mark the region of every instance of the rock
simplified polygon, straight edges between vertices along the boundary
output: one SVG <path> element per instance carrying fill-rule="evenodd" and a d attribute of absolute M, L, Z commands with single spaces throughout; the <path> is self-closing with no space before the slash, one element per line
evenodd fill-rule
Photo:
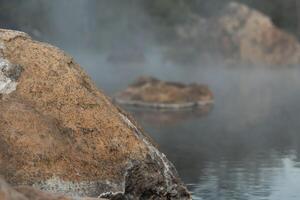
<path fill-rule="evenodd" d="M 213 96 L 211 92 L 206 85 L 201 85 L 195 84 L 185 85 L 180 83 L 172 82 L 167 82 L 161 81 L 152 77 L 140 77 L 138 80 L 123 91 L 117 94 L 114 99 L 117 103 L 127 105 L 147 107 L 157 108 L 174 109 L 178 109 L 191 108 L 211 104 L 213 100 Z"/>
<path fill-rule="evenodd" d="M 223 38 L 222 37 L 224 51 L 228 50 L 228 51 L 238 55 L 237 56 L 241 61 L 253 64 L 282 65 L 291 65 L 300 63 L 300 45 L 298 40 L 290 34 L 280 29 L 274 25 L 269 17 L 261 13 L 242 4 L 236 3 L 230 3 L 227 8 L 223 11 L 223 15 L 218 19 L 218 23 L 222 32 Z"/>
<path fill-rule="evenodd" d="M 86 197 L 80 198 L 78 197 L 74 198 L 70 197 L 66 197 L 62 195 L 57 194 L 53 194 L 45 192 L 43 192 L 28 186 L 20 186 L 13 188 L 7 184 L 4 180 L 0 178 L 0 199 L 3 200 L 76 200 L 102 200 L 106 200 L 102 198 L 84 198 Z"/>
<path fill-rule="evenodd" d="M 193 16 L 188 24 L 178 26 L 176 29 L 176 33 L 178 40 L 178 44 L 185 50 L 189 48 L 189 52 L 191 52 L 199 57 L 199 54 L 212 53 L 216 56 L 220 55 L 226 59 L 235 61 L 239 63 L 247 63 L 257 65 L 279 66 L 286 65 L 294 65 L 300 63 L 300 45 L 298 40 L 292 35 L 274 25 L 269 17 L 258 11 L 240 3 L 232 2 L 221 11 L 219 15 L 211 18 L 205 18 Z M 175 57 L 181 53 L 176 53 L 172 56 Z"/>
<path fill-rule="evenodd" d="M 3 200 L 36 200 L 40 199 L 47 200 L 71 200 L 71 199 L 60 196 L 57 195 L 57 196 L 49 194 L 43 193 L 39 191 L 29 187 L 25 187 L 13 188 L 8 185 L 5 181 L 0 178 L 0 199 Z"/>
<path fill-rule="evenodd" d="M 6 89 L 1 89 L 0 110 L 0 173 L 12 186 L 27 185 L 50 192 L 57 192 L 72 196 L 77 196 L 138 199 L 146 197 L 150 199 L 190 199 L 190 195 L 178 176 L 174 167 L 143 132 L 131 117 L 115 106 L 111 102 L 102 92 L 98 90 L 87 75 L 73 59 L 57 48 L 47 44 L 34 41 L 25 33 L 8 30 L 0 29 L 0 56 L 4 64 L 1 65 L 0 82 Z M 148 177 L 152 177 L 152 181 L 148 181 Z"/>

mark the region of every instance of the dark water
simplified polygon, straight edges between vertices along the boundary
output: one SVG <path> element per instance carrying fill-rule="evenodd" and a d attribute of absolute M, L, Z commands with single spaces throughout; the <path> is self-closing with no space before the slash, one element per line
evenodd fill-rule
<path fill-rule="evenodd" d="M 159 145 L 161 149 L 175 165 L 180 175 L 193 194 L 194 199 L 217 200 L 300 200 L 300 69 L 294 68 L 284 68 L 280 69 L 241 67 L 229 68 L 218 64 L 186 66 L 175 65 L 167 62 L 158 62 L 160 55 L 156 54 L 146 59 L 146 63 L 133 63 L 129 64 L 107 63 L 103 57 L 93 54 L 77 56 L 78 52 L 71 52 L 96 82 L 107 94 L 111 95 L 124 88 L 139 75 L 152 75 L 165 80 L 204 83 L 210 86 L 215 96 L 215 103 L 212 109 L 201 112 L 162 113 L 143 110 L 129 110 L 143 126 L 147 133 L 151 135 Z"/>

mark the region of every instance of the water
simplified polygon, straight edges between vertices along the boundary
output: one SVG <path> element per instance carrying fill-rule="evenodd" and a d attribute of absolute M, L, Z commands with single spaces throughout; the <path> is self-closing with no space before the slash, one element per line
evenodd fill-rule
<path fill-rule="evenodd" d="M 204 83 L 209 85 L 215 96 L 215 103 L 213 108 L 202 113 L 192 112 L 168 113 L 162 113 L 146 110 L 126 109 L 135 116 L 148 134 L 152 136 L 159 145 L 161 149 L 175 165 L 180 175 L 191 191 L 194 199 L 210 200 L 300 200 L 299 190 L 300 180 L 300 103 L 300 69 L 294 68 L 278 68 L 228 67 L 223 66 L 217 63 L 213 64 L 201 64 L 189 66 L 183 66 L 161 61 L 159 53 L 147 57 L 145 63 L 137 63 L 123 64 L 109 63 L 105 61 L 105 55 L 100 56 L 92 54 L 82 55 L 77 52 L 71 52 L 96 82 L 108 95 L 112 95 L 116 92 L 123 89 L 140 75 L 152 75 L 165 80 Z"/>

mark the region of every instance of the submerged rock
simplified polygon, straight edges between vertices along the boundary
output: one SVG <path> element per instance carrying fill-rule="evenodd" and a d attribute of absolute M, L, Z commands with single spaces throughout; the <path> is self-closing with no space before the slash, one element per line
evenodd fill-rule
<path fill-rule="evenodd" d="M 25 33 L 0 29 L 0 39 L 1 47 L 0 56 L 5 62 L 0 72 L 1 82 L 14 83 L 10 90 L 1 90 L 0 109 L 0 173 L 11 185 L 29 185 L 42 190 L 62 193 L 67 195 L 76 196 L 140 199 L 190 199 L 190 195 L 178 176 L 174 167 L 143 132 L 131 117 L 115 106 L 111 102 L 102 92 L 98 90 L 86 74 L 72 58 L 57 48 L 47 44 L 34 41 Z"/>
<path fill-rule="evenodd" d="M 180 83 L 172 82 L 166 82 L 156 79 L 152 77 L 140 77 L 135 83 L 131 84 L 128 88 L 116 95 L 114 99 L 117 103 L 122 104 L 136 106 L 149 107 L 167 109 L 180 109 L 191 108 L 205 105 L 213 103 L 213 97 L 212 93 L 206 85 L 201 85 L 195 84 L 185 85 Z"/>
<path fill-rule="evenodd" d="M 274 25 L 269 17 L 258 11 L 240 3 L 232 2 L 221 11 L 219 15 L 211 18 L 203 18 L 199 16 L 195 16 L 191 17 L 191 22 L 187 24 L 181 25 L 176 28 L 176 33 L 178 40 L 177 45 L 180 45 L 185 52 L 184 55 L 190 52 L 195 56 L 200 56 L 198 54 L 213 53 L 214 58 L 219 55 L 224 58 L 232 61 L 252 64 L 257 65 L 274 65 L 278 66 L 285 65 L 294 65 L 300 63 L 300 43 L 294 36 Z M 181 51 L 176 48 L 170 51 L 173 58 L 180 57 L 180 53 Z"/>

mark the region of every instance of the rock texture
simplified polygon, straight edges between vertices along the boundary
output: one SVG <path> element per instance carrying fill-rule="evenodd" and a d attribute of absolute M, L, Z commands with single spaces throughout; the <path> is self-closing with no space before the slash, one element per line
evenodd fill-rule
<path fill-rule="evenodd" d="M 194 84 L 186 85 L 179 83 L 171 82 L 167 82 L 161 81 L 152 77 L 140 77 L 137 81 L 128 87 L 128 88 L 116 95 L 115 100 L 118 103 L 127 105 L 138 106 L 151 107 L 155 108 L 178 109 L 190 108 L 211 104 L 213 100 L 213 96 L 211 92 L 206 85 L 202 85 Z"/>
<path fill-rule="evenodd" d="M 96 200 L 96 198 L 80 198 L 78 197 L 74 198 L 70 197 L 66 197 L 62 195 L 56 194 L 52 194 L 45 192 L 40 191 L 28 186 L 21 186 L 13 188 L 7 184 L 4 180 L 0 178 L 0 199 L 3 200 Z M 106 200 L 102 198 L 101 198 L 97 198 L 97 200 Z"/>
<path fill-rule="evenodd" d="M 196 16 L 191 17 L 191 23 L 180 26 L 177 27 L 176 32 L 178 39 L 178 44 L 182 46 L 189 47 L 189 51 L 199 55 L 200 53 L 207 52 L 213 52 L 221 55 L 227 59 L 231 59 L 239 62 L 260 65 L 275 65 L 279 66 L 284 65 L 294 65 L 300 63 L 300 46 L 299 42 L 294 36 L 275 26 L 269 17 L 260 12 L 240 3 L 232 2 L 223 10 L 221 12 L 219 16 L 207 19 Z"/>
<path fill-rule="evenodd" d="M 57 48 L 47 44 L 34 41 L 25 33 L 0 29 L 0 54 L 1 60 L 0 87 L 0 173 L 11 185 L 30 185 L 43 190 L 54 192 L 60 192 L 68 195 L 77 196 L 101 197 L 127 199 L 189 199 L 190 195 L 178 177 L 175 168 L 148 138 L 136 124 L 133 119 L 117 107 L 113 106 L 110 100 L 100 91 L 96 87 L 73 59 Z"/>

